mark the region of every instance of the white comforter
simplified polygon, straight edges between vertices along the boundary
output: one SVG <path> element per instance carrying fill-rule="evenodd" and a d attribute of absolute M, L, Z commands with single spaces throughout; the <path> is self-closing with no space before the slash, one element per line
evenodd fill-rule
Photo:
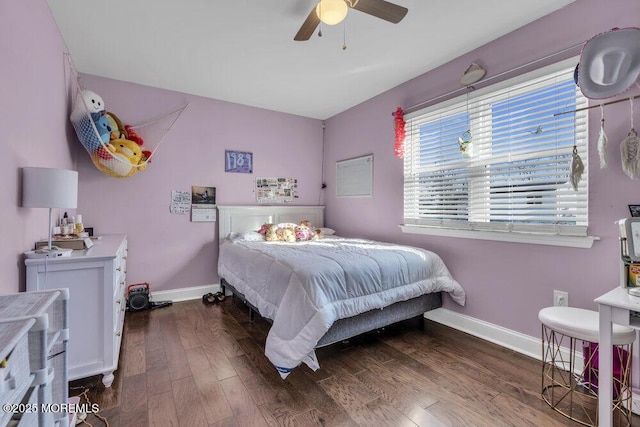
<path fill-rule="evenodd" d="M 294 368 L 303 362 L 316 371 L 319 367 L 314 351 L 316 344 L 336 320 L 353 316 L 374 309 L 381 309 L 395 302 L 411 299 L 426 293 L 441 291 L 448 292 L 454 301 L 461 305 L 465 302 L 465 291 L 452 277 L 440 257 L 434 253 L 423 249 L 367 240 L 332 237 L 316 241 L 290 243 L 278 242 L 227 241 L 220 246 L 218 273 L 244 295 L 250 303 L 257 307 L 262 316 L 274 320 L 266 341 L 265 354 L 280 372 L 283 378 Z"/>

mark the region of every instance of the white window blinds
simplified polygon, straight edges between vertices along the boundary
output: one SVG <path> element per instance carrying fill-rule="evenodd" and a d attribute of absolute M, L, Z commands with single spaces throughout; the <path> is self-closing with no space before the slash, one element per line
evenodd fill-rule
<path fill-rule="evenodd" d="M 553 72 L 548 68 L 501 84 L 492 86 L 442 104 L 411 114 L 407 116 L 404 169 L 404 224 L 445 228 L 586 236 L 588 220 L 588 176 L 587 111 L 556 115 L 587 106 L 587 100 L 582 95 L 573 78 L 574 66 L 568 67 L 566 62 L 555 66 Z M 570 181 L 570 168 L 574 144 L 586 168 L 576 192 Z"/>

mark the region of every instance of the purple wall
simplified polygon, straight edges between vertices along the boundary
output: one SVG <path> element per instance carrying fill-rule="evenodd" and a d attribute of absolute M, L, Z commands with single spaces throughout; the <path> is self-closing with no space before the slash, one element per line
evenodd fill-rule
<path fill-rule="evenodd" d="M 427 248 L 440 254 L 455 277 L 467 291 L 467 307 L 461 308 L 446 298 L 445 307 L 476 318 L 533 336 L 539 336 L 538 310 L 551 304 L 554 289 L 569 291 L 569 305 L 598 310 L 592 299 L 618 285 L 619 234 L 613 221 L 628 216 L 627 204 L 640 204 L 639 182 L 628 179 L 622 172 L 618 147 L 630 128 L 629 103 L 621 103 L 605 108 L 606 129 L 609 140 L 609 168 L 600 171 L 596 146 L 600 122 L 600 109 L 592 109 L 590 116 L 590 202 L 589 234 L 602 238 L 590 249 L 581 249 L 405 234 L 398 229 L 403 217 L 403 162 L 393 155 L 394 134 L 392 113 L 398 105 L 407 108 L 460 87 L 457 79 L 471 62 L 478 62 L 488 70 L 488 77 L 584 42 L 594 35 L 612 28 L 638 25 L 640 2 L 628 0 L 581 0 L 355 107 L 328 120 L 324 164 L 327 185 L 326 198 L 326 222 L 342 235 L 363 236 Z M 335 161 L 374 153 L 374 195 L 370 198 L 339 199 L 335 197 Z M 580 53 L 577 49 L 567 55 L 555 57 L 552 62 Z M 635 116 L 636 128 L 640 123 L 640 101 Z M 428 54 L 428 44 L 434 41 L 425 41 L 425 54 Z M 640 93 L 636 89 L 628 95 Z"/>
<path fill-rule="evenodd" d="M 188 215 L 176 215 L 169 212 L 171 190 L 191 191 L 191 185 L 214 186 L 217 192 L 217 204 L 255 205 L 254 182 L 255 177 L 291 177 L 299 179 L 299 198 L 294 204 L 321 204 L 322 130 L 320 121 L 301 117 L 92 76 L 82 76 L 81 85 L 103 96 L 107 111 L 115 113 L 124 123 L 137 124 L 172 110 L 188 102 L 189 106 L 166 136 L 146 170 L 124 179 L 108 177 L 96 169 L 81 145 L 77 143 L 78 170 L 80 178 L 78 213 L 82 213 L 85 226 L 94 226 L 96 234 L 127 233 L 129 240 L 129 257 L 127 279 L 128 283 L 149 282 L 154 291 L 217 284 L 217 223 L 192 223 Z M 224 173 L 224 153 L 225 149 L 254 152 L 254 174 Z M 157 142 L 147 141 L 151 149 Z"/>
<path fill-rule="evenodd" d="M 16 292 L 24 287 L 25 270 L 21 253 L 32 248 L 35 241 L 47 235 L 48 209 L 21 208 L 21 168 L 31 166 L 75 169 L 70 130 L 68 123 L 68 104 L 66 95 L 63 53 L 66 47 L 45 1 L 26 1 L 0 0 L 0 51 L 3 59 L 0 63 L 0 127 L 2 154 L 0 158 L 0 181 L 2 185 L 0 196 L 0 227 L 3 243 L 0 248 L 0 294 Z"/>

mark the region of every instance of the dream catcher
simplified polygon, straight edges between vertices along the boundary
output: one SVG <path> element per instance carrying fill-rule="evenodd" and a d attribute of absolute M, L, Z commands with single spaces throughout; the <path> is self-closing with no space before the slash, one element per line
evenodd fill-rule
<path fill-rule="evenodd" d="M 640 174 L 640 163 L 639 154 L 640 138 L 634 128 L 633 117 L 633 98 L 630 98 L 631 129 L 626 137 L 620 145 L 622 165 L 623 172 L 632 179 L 637 179 Z"/>
<path fill-rule="evenodd" d="M 601 114 L 601 126 L 598 141 L 598 150 L 600 161 L 600 168 L 602 169 L 607 168 L 606 147 L 608 143 L 608 139 L 605 132 L 604 125 L 605 121 L 604 112 L 604 106 L 600 104 Z"/>

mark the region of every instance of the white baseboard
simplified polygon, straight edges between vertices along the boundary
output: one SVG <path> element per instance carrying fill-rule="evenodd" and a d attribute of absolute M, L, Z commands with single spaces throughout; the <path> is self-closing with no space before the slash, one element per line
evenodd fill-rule
<path fill-rule="evenodd" d="M 214 284 L 202 286 L 174 289 L 161 291 L 152 291 L 152 301 L 164 301 L 169 300 L 174 302 L 178 302 L 197 299 L 201 299 L 204 294 L 217 292 L 221 290 L 220 284 Z"/>
<path fill-rule="evenodd" d="M 539 337 L 534 337 L 512 330 L 475 318 L 442 308 L 439 308 L 425 313 L 425 318 L 493 343 L 533 358 L 538 360 L 542 360 L 542 339 Z M 575 366 L 575 373 L 582 372 L 583 366 L 582 354 L 576 355 Z M 569 360 L 569 351 L 566 347 L 561 349 L 563 360 Z"/>

